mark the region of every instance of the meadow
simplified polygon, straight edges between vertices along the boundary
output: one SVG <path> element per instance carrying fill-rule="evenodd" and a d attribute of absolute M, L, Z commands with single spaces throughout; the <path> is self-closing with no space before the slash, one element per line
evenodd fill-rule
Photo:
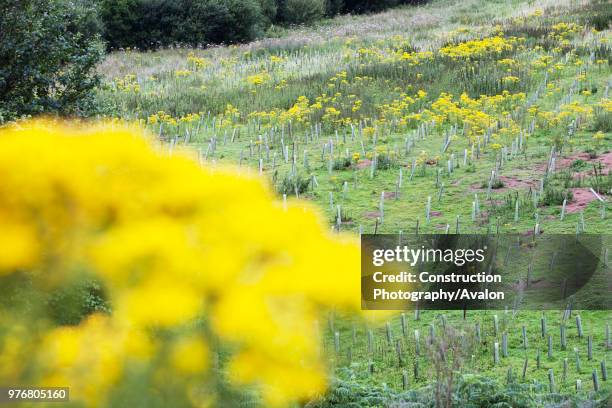
<path fill-rule="evenodd" d="M 531 236 L 554 234 L 610 233 L 609 201 L 612 196 L 612 77 L 611 10 L 605 1 L 530 1 L 436 0 L 424 5 L 400 8 L 373 15 L 339 17 L 302 28 L 275 28 L 274 36 L 246 44 L 203 49 L 175 48 L 145 52 L 127 50 L 110 53 L 98 69 L 104 79 L 95 99 L 106 115 L 141 123 L 159 140 L 167 154 L 186 148 L 205 168 L 238 168 L 240 172 L 264 179 L 284 205 L 302 205 L 302 200 L 313 202 L 335 233 L 513 233 Z M 333 379 L 331 390 L 299 405 L 311 407 L 524 406 L 608 406 L 612 381 L 608 376 L 612 348 L 610 311 L 573 310 L 569 304 L 565 310 L 415 311 L 386 316 L 373 323 L 338 311 L 320 320 L 321 348 Z M 232 390 L 235 406 L 258 406 L 262 403 L 256 391 Z M 600 272 L 608 283 L 612 277 L 605 258 Z M 225 358 L 221 352 L 216 370 L 223 378 Z M 229 194 L 241 201 L 242 190 Z M 299 243 L 299 233 L 286 239 Z"/>
<path fill-rule="evenodd" d="M 476 232 L 494 228 L 502 232 L 528 233 L 538 224 L 541 232 L 606 232 L 605 206 L 599 195 L 610 191 L 609 35 L 590 26 L 590 18 L 606 11 L 604 5 L 578 6 L 577 12 L 560 6 L 544 10 L 518 3 L 505 9 L 518 15 L 497 16 L 494 25 L 482 25 L 499 4 L 452 7 L 443 15 L 444 2 L 413 9 L 409 8 L 370 17 L 345 17 L 310 32 L 300 32 L 239 47 L 222 47 L 211 50 L 169 50 L 152 53 L 116 52 L 100 68 L 108 80 L 99 97 L 122 117 L 143 121 L 170 146 L 186 143 L 197 148 L 201 162 L 213 165 L 236 164 L 267 177 L 281 196 L 307 198 L 317 203 L 337 229 L 359 232 L 444 231 Z M 403 25 L 410 28 L 400 35 Z"/>

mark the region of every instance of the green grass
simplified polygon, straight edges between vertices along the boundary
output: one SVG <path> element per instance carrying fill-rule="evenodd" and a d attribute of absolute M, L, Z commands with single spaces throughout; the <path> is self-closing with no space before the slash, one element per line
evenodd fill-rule
<path fill-rule="evenodd" d="M 605 359 L 609 366 L 611 350 L 605 346 L 605 327 L 612 318 L 608 311 L 574 311 L 571 317 L 565 321 L 567 344 L 563 350 L 560 343 L 560 328 L 563 316 L 563 311 L 520 311 L 516 313 L 503 311 L 468 311 L 465 321 L 462 311 L 421 311 L 419 320 L 415 320 L 413 312 L 406 312 L 407 336 L 402 333 L 401 320 L 399 316 L 389 319 L 392 335 L 392 344 L 388 344 L 386 326 L 382 324 L 368 326 L 345 317 L 337 317 L 330 323 L 325 339 L 325 347 L 342 380 L 349 380 L 351 376 L 356 376 L 373 387 L 379 387 L 383 384 L 397 391 L 402 390 L 402 375 L 404 371 L 408 372 L 410 388 L 422 388 L 436 376 L 433 353 L 435 349 L 427 345 L 430 327 L 434 327 L 437 345 L 450 335 L 443 329 L 443 322 L 464 336 L 471 348 L 458 369 L 462 373 L 473 373 L 506 381 L 508 369 L 512 369 L 515 381 L 521 383 L 543 383 L 548 388 L 548 370 L 553 368 L 557 393 L 575 395 L 576 380 L 582 380 L 582 392 L 576 393 L 584 398 L 593 398 L 592 370 L 598 370 L 602 390 L 610 392 L 610 378 L 607 382 L 601 381 L 600 362 Z M 508 334 L 508 356 L 503 358 L 501 345 L 503 332 Z M 494 342 L 499 342 L 500 363 L 495 366 L 493 356 Z M 593 336 L 593 355 L 590 361 L 587 355 L 587 336 Z M 340 334 L 340 352 L 336 353 L 332 328 Z M 420 330 L 420 356 L 415 353 L 415 330 Z M 368 330 L 372 330 L 374 342 L 374 352 L 368 352 Z M 583 336 L 579 337 L 576 325 L 576 315 L 581 317 L 583 328 Z M 553 337 L 553 357 L 548 357 L 548 333 Z M 542 338 L 541 316 L 546 318 L 547 336 Z M 525 325 L 528 340 L 527 349 L 523 347 L 522 329 Z M 576 371 L 575 347 L 579 350 L 580 362 L 580 372 Z M 563 381 L 563 361 L 568 358 L 567 378 Z M 523 363 L 527 357 L 528 362 L 526 378 L 522 378 Z M 401 345 L 402 364 L 398 358 L 396 348 L 397 340 Z M 494 315 L 498 316 L 499 330 L 496 336 L 494 329 Z M 419 377 L 414 377 L 414 362 L 419 361 Z M 481 341 L 476 340 L 476 324 L 480 325 Z M 540 350 L 540 368 L 537 367 L 537 354 Z M 370 362 L 374 363 L 374 374 L 370 373 Z M 454 353 L 450 349 L 447 353 L 450 361 Z M 353 342 L 353 327 L 356 334 Z"/>

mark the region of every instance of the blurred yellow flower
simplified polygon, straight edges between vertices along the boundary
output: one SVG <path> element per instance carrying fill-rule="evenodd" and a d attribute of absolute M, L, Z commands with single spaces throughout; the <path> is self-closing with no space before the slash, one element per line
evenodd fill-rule
<path fill-rule="evenodd" d="M 21 336 L 3 342 L 12 321 L 0 318 L 0 345 L 8 357 L 1 358 L 0 383 L 37 383 L 71 387 L 71 399 L 84 401 L 89 407 L 102 404 L 130 371 L 136 359 L 140 370 L 158 371 L 161 359 L 184 376 L 184 393 L 192 395 L 189 375 L 206 371 L 212 351 L 205 330 L 193 334 L 194 322 L 204 317 L 217 344 L 227 345 L 229 377 L 238 383 L 258 384 L 267 405 L 286 404 L 311 397 L 323 391 L 328 378 L 313 328 L 322 310 L 332 307 L 360 309 L 359 249 L 352 238 L 330 234 L 321 216 L 301 202 L 282 207 L 261 180 L 248 178 L 228 169 L 202 169 L 192 153 L 177 151 L 171 156 L 154 146 L 142 129 L 119 123 L 77 125 L 47 121 L 22 122 L 0 129 L 0 229 L 11 233 L 0 237 L 0 276 L 27 272 L 37 287 L 46 288 L 70 285 L 86 271 L 106 289 L 112 313 L 91 315 L 75 327 L 55 327 L 38 314 L 27 320 Z M 36 349 L 37 359 L 19 359 L 18 350 Z M 300 97 L 294 109 L 308 111 L 308 99 Z M 12 305 L 0 305 L 0 316 L 13 316 Z M 148 122 L 169 120 L 162 111 Z M 162 350 L 169 350 L 169 359 L 154 358 Z M 174 336 L 150 336 L 163 330 Z M 300 236 L 300 240 L 287 240 L 286 236 Z M 35 335 L 46 326 L 42 336 Z"/>
<path fill-rule="evenodd" d="M 178 340 L 172 347 L 170 356 L 172 365 L 178 372 L 186 374 L 193 374 L 201 372 L 207 368 L 209 357 L 209 351 L 207 345 L 202 339 L 195 337 L 185 337 Z"/>

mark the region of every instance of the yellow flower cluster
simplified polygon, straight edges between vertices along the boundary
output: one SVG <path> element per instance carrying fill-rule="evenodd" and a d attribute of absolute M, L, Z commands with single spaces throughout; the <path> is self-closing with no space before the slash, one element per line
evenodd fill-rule
<path fill-rule="evenodd" d="M 270 62 L 274 64 L 277 63 L 281 63 L 285 61 L 287 59 L 279 56 L 273 55 L 270 58 Z"/>
<path fill-rule="evenodd" d="M 179 122 L 184 123 L 192 123 L 196 122 L 200 120 L 200 114 L 196 113 L 189 113 L 179 118 Z"/>
<path fill-rule="evenodd" d="M 515 76 L 509 75 L 502 78 L 502 81 L 506 83 L 516 83 L 520 81 L 520 78 L 519 78 Z"/>
<path fill-rule="evenodd" d="M 190 76 L 192 73 L 192 71 L 188 70 L 175 70 L 175 75 L 177 78 L 181 78 Z"/>
<path fill-rule="evenodd" d="M 275 86 L 275 90 L 279 91 L 284 89 L 288 87 L 288 83 L 287 80 L 283 79 L 282 78 Z"/>
<path fill-rule="evenodd" d="M 156 113 L 149 116 L 147 120 L 147 123 L 152 125 L 159 124 L 175 125 L 179 122 L 171 115 L 163 111 L 160 111 Z"/>
<path fill-rule="evenodd" d="M 339 110 L 334 107 L 329 107 L 325 109 L 325 113 L 321 119 L 325 122 L 336 123 L 341 113 Z"/>
<path fill-rule="evenodd" d="M 416 165 L 422 165 L 429 161 L 428 156 L 426 151 L 422 150 L 417 157 L 415 161 L 416 163 Z"/>
<path fill-rule="evenodd" d="M 432 103 L 431 108 L 435 114 L 435 118 L 440 125 L 445 121 L 452 123 L 464 123 L 467 127 L 466 135 L 474 139 L 476 136 L 483 135 L 485 131 L 496 123 L 502 117 L 506 116 L 511 111 L 520 107 L 527 96 L 523 93 L 518 93 L 512 94 L 507 91 L 503 91 L 502 94 L 490 96 L 483 95 L 477 99 L 472 99 L 465 93 L 460 96 L 459 101 L 455 101 L 452 94 L 442 93 L 438 99 Z"/>
<path fill-rule="evenodd" d="M 598 104 L 601 108 L 608 112 L 612 112 L 612 99 L 610 99 L 602 98 L 600 102 Z"/>
<path fill-rule="evenodd" d="M 300 123 L 307 123 L 309 120 L 309 116 L 311 112 L 309 105 L 309 99 L 304 96 L 300 96 L 292 107 L 285 111 L 280 114 L 280 119 L 282 123 L 286 123 L 290 120 Z"/>
<path fill-rule="evenodd" d="M 252 112 L 247 116 L 250 118 L 258 118 L 269 126 L 282 124 L 286 124 L 290 121 L 295 124 L 305 124 L 310 122 L 310 117 L 312 110 L 309 99 L 304 96 L 299 96 L 293 106 L 286 110 L 275 109 L 268 112 L 263 111 L 261 112 Z"/>
<path fill-rule="evenodd" d="M 257 86 L 263 85 L 271 80 L 271 78 L 270 74 L 264 71 L 260 73 L 251 75 L 247 77 L 247 81 L 250 85 Z"/>
<path fill-rule="evenodd" d="M 587 105 L 583 105 L 577 101 L 576 101 L 561 105 L 559 109 L 560 110 L 557 116 L 557 121 L 562 122 L 569 122 L 575 118 L 580 117 L 585 120 L 591 118 L 593 115 L 593 108 Z"/>
<path fill-rule="evenodd" d="M 20 123 L 0 130 L 0 248 L 0 281 L 14 274 L 26 273 L 38 288 L 63 287 L 86 271 L 106 288 L 113 312 L 108 315 L 92 315 L 75 327 L 52 327 L 45 319 L 23 319 L 17 322 L 8 302 L 0 305 L 0 384 L 72 385 L 71 397 L 92 406 L 100 404 L 129 376 L 148 372 L 160 387 L 169 378 L 181 385 L 196 407 L 205 402 L 189 390 L 195 378 L 204 383 L 212 346 L 206 330 L 198 330 L 194 319 L 204 318 L 216 342 L 232 350 L 227 369 L 233 383 L 258 384 L 267 405 L 281 405 L 322 392 L 326 382 L 324 366 L 318 349 L 319 339 L 313 332 L 321 309 L 333 306 L 352 308 L 359 307 L 359 281 L 353 273 L 359 268 L 359 249 L 351 239 L 330 235 L 321 217 L 300 202 L 283 208 L 261 181 L 240 176 L 228 170 L 201 170 L 196 161 L 179 152 L 170 157 L 153 147 L 140 129 L 122 125 L 74 125 L 40 121 Z M 24 359 L 22 353 L 28 349 L 35 357 Z M 286 240 L 287 236 L 299 236 L 300 240 Z"/>
<path fill-rule="evenodd" d="M 346 78 L 347 78 L 347 72 L 345 71 L 341 71 L 329 79 L 328 86 L 329 88 L 333 88 L 340 85 L 348 85 L 349 83 Z"/>
<path fill-rule="evenodd" d="M 205 59 L 206 58 L 201 57 L 197 57 L 194 52 L 190 52 L 188 55 L 187 59 L 190 66 L 194 71 L 198 71 L 210 65 L 210 62 Z"/>
<path fill-rule="evenodd" d="M 605 139 L 605 136 L 603 132 L 601 131 L 599 131 L 595 133 L 592 138 L 598 143 L 602 140 Z"/>
<path fill-rule="evenodd" d="M 413 52 L 409 53 L 403 51 L 399 57 L 400 60 L 405 61 L 411 66 L 419 65 L 423 61 L 429 60 L 433 59 L 433 52 L 429 51 L 422 51 L 418 52 Z"/>
<path fill-rule="evenodd" d="M 367 47 L 363 44 L 359 47 L 355 49 L 349 48 L 353 43 L 347 43 L 344 54 L 346 60 L 356 59 L 364 64 L 380 62 L 381 63 L 406 63 L 410 66 L 416 66 L 425 61 L 433 58 L 434 53 L 430 51 L 412 51 L 414 47 L 410 44 L 409 40 L 401 36 L 397 35 L 387 40 L 380 40 Z"/>
<path fill-rule="evenodd" d="M 415 102 L 415 98 L 409 96 L 403 92 L 400 96 L 400 98 L 392 101 L 388 104 L 384 104 L 380 106 L 381 118 L 389 120 L 396 119 L 400 120 L 405 119 L 405 115 L 410 114 L 410 109 Z M 416 98 L 419 98 L 418 94 Z"/>
<path fill-rule="evenodd" d="M 363 136 L 367 138 L 371 138 L 375 135 L 376 131 L 375 127 L 367 126 L 363 128 L 362 133 L 363 131 Z"/>
<path fill-rule="evenodd" d="M 516 44 L 521 40 L 514 37 L 510 37 L 506 38 L 500 35 L 493 37 L 489 37 L 479 40 L 473 40 L 440 48 L 440 54 L 456 59 L 469 58 L 478 58 L 493 54 L 500 54 L 506 51 L 510 51 L 514 49 Z"/>
<path fill-rule="evenodd" d="M 547 55 L 540 57 L 534 61 L 532 62 L 532 66 L 537 69 L 540 69 L 548 67 L 552 62 L 554 57 Z"/>
<path fill-rule="evenodd" d="M 230 127 L 236 124 L 240 120 L 241 114 L 238 108 L 237 108 L 231 104 L 227 104 L 225 110 L 221 116 L 220 123 L 222 127 Z"/>
<path fill-rule="evenodd" d="M 570 37 L 574 34 L 580 31 L 581 27 L 574 23 L 569 23 L 561 22 L 552 26 L 552 30 L 551 37 L 557 40 L 561 41 L 566 39 Z"/>
<path fill-rule="evenodd" d="M 132 92 L 136 93 L 140 92 L 141 88 L 139 83 L 137 81 L 137 77 L 133 74 L 129 74 L 121 78 L 115 78 L 114 83 L 114 88 L 116 91 L 128 93 Z"/>

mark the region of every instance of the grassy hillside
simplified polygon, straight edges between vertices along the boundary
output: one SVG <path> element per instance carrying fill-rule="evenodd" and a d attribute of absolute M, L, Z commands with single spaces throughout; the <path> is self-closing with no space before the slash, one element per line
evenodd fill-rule
<path fill-rule="evenodd" d="M 572 233 L 584 218 L 585 232 L 606 231 L 601 208 L 587 189 L 594 186 L 600 192 L 609 192 L 610 177 L 604 177 L 611 160 L 609 150 L 609 35 L 587 27 L 594 12 L 605 12 L 602 6 L 538 9 L 531 14 L 521 3 L 496 12 L 512 14 L 520 9 L 520 17 L 497 17 L 497 26 L 478 27 L 477 21 L 490 22 L 490 2 L 473 14 L 464 6 L 435 3 L 426 7 L 389 12 L 369 18 L 383 29 L 365 34 L 350 26 L 368 25 L 368 17 L 343 18 L 309 33 L 243 46 L 202 51 L 170 50 L 154 53 L 113 54 L 101 68 L 110 77 L 102 96 L 121 116 L 146 120 L 162 139 L 197 145 L 204 161 L 249 165 L 269 176 L 282 193 L 306 196 L 318 202 L 335 221 L 340 206 L 342 229 L 371 231 L 379 218 L 382 233 L 414 229 L 418 219 L 422 230 L 444 231 L 449 224 L 456 231 L 457 215 L 463 232 L 481 230 L 493 220 L 505 231 L 528 231 L 538 222 L 541 230 Z M 464 49 L 458 44 L 471 38 L 483 38 Z M 563 197 L 568 197 L 569 208 L 560 221 Z M 404 24 L 411 28 L 400 38 L 396 32 Z M 602 163 L 602 176 L 594 177 L 596 163 Z M 429 196 L 432 201 L 428 223 L 425 208 Z M 554 171 L 546 171 L 552 156 L 556 156 Z M 451 12 L 443 18 L 437 17 L 445 5 Z M 477 215 L 472 217 L 472 202 L 478 200 Z M 519 218 L 515 220 L 516 200 L 519 204 Z M 487 186 L 495 169 L 491 190 Z M 446 52 L 435 51 L 444 43 Z"/>
<path fill-rule="evenodd" d="M 314 202 L 328 218 L 330 227 L 340 231 L 394 233 L 494 232 L 528 234 L 571 233 L 608 233 L 612 225 L 609 205 L 612 189 L 612 68 L 610 5 L 600 1 L 462 1 L 438 0 L 422 6 L 401 8 L 370 16 L 346 16 L 320 23 L 317 27 L 278 32 L 278 37 L 238 46 L 203 49 L 171 49 L 144 53 L 129 51 L 110 54 L 99 68 L 106 80 L 97 97 L 110 115 L 144 122 L 170 152 L 185 145 L 198 156 L 203 166 L 233 165 L 266 178 L 283 199 L 297 197 Z M 558 406 L 589 399 L 604 407 L 612 380 L 603 380 L 606 362 L 611 365 L 610 311 L 507 311 L 467 313 L 422 311 L 418 319 L 411 313 L 370 324 L 335 315 L 320 328 L 325 333 L 324 350 L 333 364 L 338 383 L 323 400 L 309 403 L 313 406 L 398 406 L 463 405 L 467 399 L 477 406 Z M 601 266 L 606 281 L 612 278 L 608 265 Z M 499 361 L 493 361 L 495 343 L 499 349 Z M 529 341 L 523 345 L 523 327 Z"/>

